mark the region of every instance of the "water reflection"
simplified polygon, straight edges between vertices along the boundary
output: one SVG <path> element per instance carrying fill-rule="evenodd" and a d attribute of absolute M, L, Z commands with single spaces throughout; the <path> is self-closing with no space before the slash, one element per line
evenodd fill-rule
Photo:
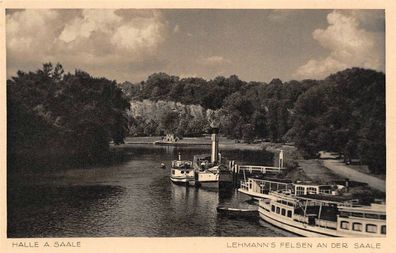
<path fill-rule="evenodd" d="M 117 209 L 117 204 L 124 193 L 125 189 L 118 186 L 95 185 L 93 186 L 47 186 L 21 187 L 10 191 L 8 201 L 9 213 L 8 220 L 9 224 L 8 229 L 8 235 L 11 237 L 31 237 L 33 233 L 37 237 L 83 236 L 90 234 L 94 236 L 100 229 L 101 224 L 105 224 L 109 210 L 113 210 Z"/>
<path fill-rule="evenodd" d="M 168 166 L 171 160 L 176 158 L 179 151 L 187 160 L 195 154 L 207 153 L 210 147 L 168 147 L 148 145 L 130 145 L 123 150 L 128 154 L 125 163 L 115 165 L 80 169 L 80 168 L 61 169 L 30 174 L 12 175 L 9 182 L 19 182 L 8 185 L 8 237 L 66 237 L 157 236 L 283 236 L 282 232 L 262 225 L 258 220 L 232 219 L 218 215 L 216 210 L 217 204 L 230 204 L 242 201 L 247 198 L 234 191 L 219 192 L 180 186 L 172 184 L 169 179 L 169 167 L 165 170 L 159 168 L 159 163 L 166 161 Z M 243 151 L 223 151 L 225 155 L 239 161 L 257 162 L 261 164 L 271 164 L 272 156 L 261 152 Z"/>

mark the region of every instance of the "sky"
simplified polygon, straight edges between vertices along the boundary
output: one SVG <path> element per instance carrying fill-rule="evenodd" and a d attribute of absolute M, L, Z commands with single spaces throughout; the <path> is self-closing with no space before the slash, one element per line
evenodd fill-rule
<path fill-rule="evenodd" d="M 183 77 L 201 77 L 208 79 L 236 74 L 241 80 L 270 82 L 274 78 L 279 78 L 284 81 L 323 78 L 334 72 L 350 67 L 360 67 L 373 69 L 384 72 L 385 66 L 385 15 L 383 10 L 262 10 L 166 9 L 122 9 L 118 10 L 84 9 L 29 9 L 17 10 L 7 9 L 6 15 L 7 78 L 14 76 L 18 70 L 35 71 L 46 62 L 61 63 L 66 71 L 72 72 L 76 69 L 81 69 L 97 77 L 104 77 L 121 82 L 125 81 L 140 82 L 153 73 L 162 72 Z"/>

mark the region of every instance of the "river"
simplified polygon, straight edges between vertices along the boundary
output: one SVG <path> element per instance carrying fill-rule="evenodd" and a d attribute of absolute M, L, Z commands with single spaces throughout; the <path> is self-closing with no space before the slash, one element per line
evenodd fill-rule
<path fill-rule="evenodd" d="M 257 219 L 230 218 L 218 215 L 216 210 L 217 204 L 230 204 L 249 199 L 234 190 L 223 193 L 175 185 L 169 180 L 169 168 L 171 160 L 176 159 L 179 151 L 184 159 L 192 159 L 194 154 L 210 153 L 209 146 L 173 147 L 165 147 L 141 144 L 133 144 L 122 148 L 126 155 L 124 162 L 111 165 L 86 168 L 72 168 L 29 172 L 27 168 L 23 174 L 10 175 L 8 181 L 8 237 L 14 238 L 29 237 L 166 237 L 203 236 L 224 236 L 275 237 L 292 235 Z M 249 151 L 227 150 L 222 152 L 223 156 L 245 164 L 272 164 L 272 154 L 261 151 Z M 160 169 L 160 162 L 167 164 L 167 169 Z"/>

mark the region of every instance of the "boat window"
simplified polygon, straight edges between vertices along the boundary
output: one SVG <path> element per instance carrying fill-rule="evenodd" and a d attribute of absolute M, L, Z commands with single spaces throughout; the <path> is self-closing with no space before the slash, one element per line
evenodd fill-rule
<path fill-rule="evenodd" d="M 297 186 L 296 189 L 296 194 L 299 195 L 304 195 L 305 193 L 304 189 L 306 188 L 299 186 Z"/>
<path fill-rule="evenodd" d="M 287 217 L 291 217 L 290 218 L 292 217 L 292 212 L 293 211 L 289 210 L 287 212 Z"/>
<path fill-rule="evenodd" d="M 271 207 L 271 211 L 274 212 L 275 212 L 275 206 L 273 204 Z"/>
<path fill-rule="evenodd" d="M 386 220 L 386 215 L 380 215 L 380 219 L 385 220 Z"/>
<path fill-rule="evenodd" d="M 363 213 L 355 213 L 353 212 L 350 214 L 354 217 L 363 217 Z"/>
<path fill-rule="evenodd" d="M 175 173 L 175 170 L 172 170 L 172 175 L 176 174 Z"/>
<path fill-rule="evenodd" d="M 341 221 L 340 227 L 342 228 L 340 229 L 345 229 L 349 230 L 349 222 L 347 221 Z"/>
<path fill-rule="evenodd" d="M 280 207 L 276 207 L 276 213 L 279 214 L 280 212 Z"/>
<path fill-rule="evenodd" d="M 377 214 L 373 214 L 365 213 L 364 217 L 365 215 L 365 218 L 375 219 L 378 219 L 379 218 Z"/>
<path fill-rule="evenodd" d="M 386 234 L 386 225 L 382 225 L 381 228 L 381 234 Z"/>
<path fill-rule="evenodd" d="M 282 207 L 281 214 L 281 215 L 285 216 L 286 214 L 286 210 L 283 208 Z"/>
<path fill-rule="evenodd" d="M 331 190 L 325 189 L 320 189 L 320 193 L 325 194 L 330 194 L 331 192 Z"/>
<path fill-rule="evenodd" d="M 181 174 L 184 174 L 184 171 L 181 171 Z"/>
<path fill-rule="evenodd" d="M 349 212 L 341 211 L 339 215 L 341 217 L 349 217 L 350 213 Z"/>
<path fill-rule="evenodd" d="M 353 223 L 352 228 L 354 231 L 362 231 L 362 224 L 360 223 L 355 223 L 357 222 Z"/>
<path fill-rule="evenodd" d="M 317 189 L 313 187 L 308 187 L 307 190 L 307 194 L 316 194 L 317 193 Z"/>
<path fill-rule="evenodd" d="M 367 224 L 366 227 L 366 232 L 371 233 L 377 233 L 377 226 L 373 224 Z"/>

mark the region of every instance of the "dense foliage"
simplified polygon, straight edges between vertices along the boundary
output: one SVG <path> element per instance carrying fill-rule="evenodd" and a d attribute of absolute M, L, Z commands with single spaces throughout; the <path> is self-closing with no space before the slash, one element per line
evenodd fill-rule
<path fill-rule="evenodd" d="M 305 151 L 307 156 L 313 156 L 320 150 L 336 151 L 343 154 L 348 158 L 359 158 L 363 163 L 368 164 L 372 172 L 384 172 L 386 159 L 385 140 L 385 75 L 375 71 L 353 68 L 331 75 L 316 86 L 310 89 L 299 97 L 295 106 L 294 126 L 290 131 L 294 136 L 297 145 L 301 150 Z"/>
<path fill-rule="evenodd" d="M 112 139 L 116 144 L 122 143 L 127 132 L 127 124 L 126 111 L 129 107 L 129 102 L 115 82 L 104 78 L 94 78 L 85 72 L 76 70 L 74 74 L 64 74 L 62 66 L 58 64 L 54 67 L 50 64 L 43 64 L 43 68 L 35 72 L 18 72 L 16 76 L 7 81 L 8 153 L 13 158 L 29 157 L 33 160 L 46 159 L 52 157 L 68 157 L 78 159 L 85 162 L 93 161 L 105 157 L 109 147 L 109 143 Z"/>
<path fill-rule="evenodd" d="M 318 82 L 311 80 L 283 82 L 278 79 L 274 79 L 268 84 L 260 82 L 244 82 L 235 75 L 228 77 L 218 77 L 208 81 L 201 78 L 181 78 L 174 76 L 170 76 L 164 73 L 158 73 L 150 75 L 147 80 L 138 84 L 126 83 L 122 84 L 123 91 L 133 100 L 149 99 L 153 101 L 165 100 L 179 102 L 186 105 L 193 104 L 199 105 L 207 111 L 217 110 L 221 118 L 221 132 L 230 138 L 243 139 L 249 143 L 256 138 L 265 139 L 275 142 L 284 141 L 284 136 L 291 127 L 292 122 L 290 116 L 298 96 Z M 139 117 L 131 118 L 132 126 L 131 135 L 155 135 L 162 131 L 177 133 L 186 136 L 197 136 L 207 132 L 209 126 L 208 117 L 194 117 L 183 111 L 173 111 L 164 109 L 163 116 L 155 120 Z M 173 129 L 169 127 L 165 120 L 167 115 L 172 115 L 174 122 Z"/>
<path fill-rule="evenodd" d="M 179 102 L 185 104 L 194 104 L 202 106 L 205 110 L 216 110 L 220 116 L 222 133 L 229 137 L 243 140 L 250 142 L 257 138 L 277 142 L 295 142 L 297 147 L 308 157 L 315 157 L 320 150 L 325 150 L 338 152 L 348 158 L 358 158 L 374 172 L 383 173 L 385 168 L 385 74 L 371 70 L 352 68 L 333 74 L 323 80 L 310 80 L 282 82 L 278 79 L 273 79 L 270 83 L 256 82 L 244 82 L 234 75 L 227 78 L 223 77 L 217 77 L 212 80 L 205 80 L 201 78 L 181 78 L 163 73 L 157 73 L 149 76 L 147 80 L 137 84 L 125 83 L 121 87 L 132 100 L 149 99 L 153 101 L 165 100 Z M 168 111 L 159 120 L 140 120 L 141 124 L 148 126 L 156 126 L 152 128 L 146 127 L 144 129 L 154 129 L 149 134 L 159 133 L 158 128 L 183 135 L 197 135 L 204 133 L 208 127 L 208 118 L 196 119 L 185 113 Z M 192 134 L 191 126 L 195 126 L 201 121 L 200 127 L 196 128 Z"/>

